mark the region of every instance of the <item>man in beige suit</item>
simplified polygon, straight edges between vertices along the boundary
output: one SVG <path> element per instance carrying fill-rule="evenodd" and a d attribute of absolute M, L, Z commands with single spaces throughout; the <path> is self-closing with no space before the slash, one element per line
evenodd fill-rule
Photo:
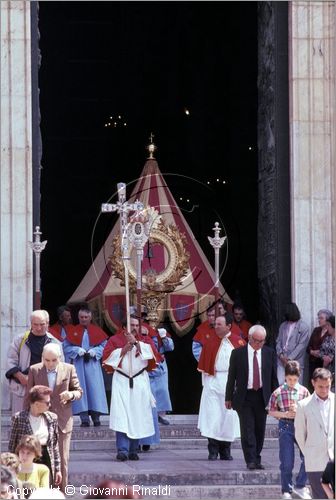
<path fill-rule="evenodd" d="M 62 483 L 61 488 L 63 492 L 68 480 L 68 466 L 70 450 L 70 443 L 73 426 L 72 401 L 76 400 L 81 398 L 83 392 L 80 386 L 75 367 L 72 365 L 61 361 L 61 350 L 58 344 L 46 344 L 42 353 L 42 362 L 32 365 L 29 370 L 28 375 L 27 391 L 25 401 L 25 407 L 28 407 L 27 395 L 32 386 L 41 385 L 49 386 L 52 390 L 50 411 L 56 413 L 58 417 L 59 445 L 61 460 Z"/>
<path fill-rule="evenodd" d="M 331 386 L 332 376 L 330 371 L 324 368 L 317 368 L 313 373 L 312 384 L 314 388 L 314 393 L 310 396 L 297 403 L 297 409 L 294 423 L 295 427 L 295 437 L 300 448 L 304 456 L 306 470 L 312 490 L 313 498 L 318 499 L 328 498 L 321 486 L 321 476 L 329 460 L 334 459 L 334 393 L 331 392 Z"/>

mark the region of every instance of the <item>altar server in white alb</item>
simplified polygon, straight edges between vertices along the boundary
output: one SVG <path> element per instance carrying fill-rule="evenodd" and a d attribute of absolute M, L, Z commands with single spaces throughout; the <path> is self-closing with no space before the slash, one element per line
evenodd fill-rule
<path fill-rule="evenodd" d="M 222 316 L 218 316 L 215 321 L 215 334 L 203 347 L 198 365 L 198 369 L 202 374 L 203 389 L 201 399 L 198 423 L 198 427 L 202 435 L 208 438 L 208 460 L 216 460 L 219 454 L 221 460 L 232 460 L 231 451 L 231 444 L 235 438 L 240 436 L 238 415 L 235 410 L 225 408 L 225 394 L 230 358 L 232 350 L 245 345 L 245 341 L 240 337 L 231 333 L 231 327 L 233 319 L 231 313 L 226 313 Z"/>
<path fill-rule="evenodd" d="M 168 380 L 168 369 L 165 357 L 165 352 L 173 351 L 174 347 L 174 342 L 167 332 L 165 328 L 155 329 L 146 323 L 141 326 L 142 336 L 150 336 L 154 343 L 157 350 L 163 358 L 156 369 L 150 371 L 149 374 L 150 384 L 152 393 L 156 401 L 156 407 L 152 409 L 154 423 L 155 435 L 139 440 L 143 451 L 148 451 L 152 445 L 158 445 L 160 442 L 160 429 L 158 424 L 169 425 L 169 421 L 163 417 L 167 411 L 171 411 L 172 407 L 170 398 Z"/>
<path fill-rule="evenodd" d="M 140 439 L 155 434 L 152 412 L 152 407 L 156 403 L 151 391 L 148 371 L 155 369 L 161 358 L 149 336 L 145 338 L 139 336 L 139 321 L 135 316 L 131 316 L 130 325 L 131 333 L 125 329 L 110 338 L 103 353 L 104 367 L 109 366 L 113 368 L 110 420 L 110 428 L 116 432 L 117 460 L 122 461 L 139 459 L 137 452 Z"/>

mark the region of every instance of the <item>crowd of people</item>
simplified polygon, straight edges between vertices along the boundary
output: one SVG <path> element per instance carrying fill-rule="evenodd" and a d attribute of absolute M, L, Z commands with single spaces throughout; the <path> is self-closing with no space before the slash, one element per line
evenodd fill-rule
<path fill-rule="evenodd" d="M 168 371 L 165 354 L 175 349 L 173 339 L 165 328 L 152 328 L 144 318 L 131 314 L 129 329 L 126 322 L 111 338 L 98 326 L 92 323 L 92 313 L 86 305 L 78 311 L 78 324 L 73 325 L 70 308 L 62 305 L 58 310 L 58 322 L 49 327 L 49 315 L 45 310 L 32 311 L 30 329 L 14 338 L 9 348 L 7 377 L 12 397 L 13 416 L 8 453 L 2 453 L 1 483 L 7 484 L 14 477 L 17 485 L 27 485 L 26 491 L 52 486 L 64 492 L 67 484 L 73 415 L 79 415 L 82 427 L 101 426 L 100 416 L 109 413 L 109 427 L 116 432 L 117 461 L 139 460 L 139 451 L 145 451 L 160 443 L 160 425 L 170 425 L 165 413 L 172 410 L 168 384 Z M 261 324 L 252 325 L 246 318 L 242 304 L 234 304 L 228 312 L 224 303 L 209 305 L 206 321 L 198 327 L 192 342 L 192 351 L 202 378 L 202 393 L 199 410 L 198 427 L 202 436 L 208 439 L 208 460 L 233 460 L 231 445 L 239 437 L 247 470 L 263 470 L 262 456 L 267 415 L 278 419 L 279 447 L 282 498 L 334 498 L 334 422 L 335 318 L 331 311 L 322 308 L 318 313 L 318 326 L 310 334 L 308 325 L 302 320 L 298 307 L 293 302 L 285 306 L 284 321 L 279 327 L 275 350 L 267 344 L 267 332 Z M 108 407 L 102 370 L 113 373 L 110 412 Z M 300 468 L 294 485 L 293 478 L 295 447 L 299 450 Z M 307 357 L 309 374 L 304 375 Z"/>
<path fill-rule="evenodd" d="M 279 452 L 282 498 L 334 498 L 334 411 L 335 343 L 335 318 L 331 311 L 324 309 L 318 312 L 319 325 L 310 335 L 308 326 L 302 319 L 296 303 L 288 303 L 284 309 L 284 322 L 280 324 L 275 350 L 266 345 L 267 333 L 261 324 L 251 325 L 244 317 L 244 311 L 241 305 L 233 305 L 232 314 L 225 312 L 216 317 L 216 310 L 211 306 L 207 312 L 207 320 L 201 324 L 193 340 L 192 350 L 202 376 L 203 388 L 198 423 L 201 434 L 208 438 L 208 460 L 232 460 L 230 445 L 239 436 L 247 470 L 264 470 L 260 454 L 263 448 L 267 415 L 278 418 Z M 300 455 L 300 470 L 293 485 L 293 474 L 296 444 Z M 306 354 L 309 358 L 309 389 L 303 385 Z M 246 336 L 245 324 L 248 329 Z"/>

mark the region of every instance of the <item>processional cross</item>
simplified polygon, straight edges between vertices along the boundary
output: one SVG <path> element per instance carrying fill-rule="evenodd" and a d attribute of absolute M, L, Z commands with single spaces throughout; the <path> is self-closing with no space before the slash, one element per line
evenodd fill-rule
<path fill-rule="evenodd" d="M 143 223 L 144 215 L 143 216 L 144 207 L 143 203 L 137 200 L 133 203 L 126 201 L 126 183 L 117 183 L 118 193 L 118 202 L 114 204 L 107 203 L 101 204 L 101 209 L 102 213 L 117 212 L 120 216 L 120 236 L 122 256 L 124 266 L 125 278 L 126 307 L 127 327 L 127 331 L 130 332 L 130 310 L 128 260 L 130 260 L 130 243 L 134 244 L 137 254 L 137 295 L 139 323 L 141 327 L 141 296 L 142 278 L 141 267 L 143 255 L 143 248 L 148 238 L 147 232 Z M 128 222 L 128 216 L 130 212 L 135 212 L 132 217 L 130 222 Z"/>

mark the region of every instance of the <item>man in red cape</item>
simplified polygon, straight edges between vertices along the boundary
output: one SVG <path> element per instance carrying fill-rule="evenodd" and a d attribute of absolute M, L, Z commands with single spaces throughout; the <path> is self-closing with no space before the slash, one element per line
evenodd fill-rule
<path fill-rule="evenodd" d="M 69 325 L 72 325 L 72 318 L 70 308 L 66 306 L 62 305 L 63 306 L 58 307 L 57 311 L 58 321 L 49 327 L 48 329 L 51 334 L 61 342 L 65 339 Z"/>
<path fill-rule="evenodd" d="M 233 323 L 231 329 L 232 333 L 239 336 L 248 342 L 248 332 L 252 325 L 250 322 L 245 319 L 245 312 L 243 307 L 240 303 L 236 303 L 232 305 Z"/>
<path fill-rule="evenodd" d="M 106 359 L 108 359 L 112 352 L 117 348 L 122 348 L 126 345 L 128 341 L 126 335 L 127 332 L 126 327 L 126 322 L 124 322 L 121 328 L 118 329 L 115 334 L 110 337 L 107 342 L 104 349 L 102 359 L 102 363 L 103 367 L 107 373 L 113 373 L 114 369 L 110 366 L 104 363 Z M 152 338 L 157 333 L 153 328 L 146 324 L 146 328 L 148 329 L 148 335 L 140 335 L 139 331 L 135 330 L 133 334 L 136 340 L 139 341 L 150 344 L 152 348 L 155 355 L 155 360 L 153 359 L 149 360 L 148 364 L 147 371 L 150 371 L 156 368 L 157 364 L 163 360 L 162 356 L 158 352 Z M 131 315 L 131 317 L 137 319 L 136 316 Z"/>
<path fill-rule="evenodd" d="M 209 339 L 215 337 L 215 331 L 214 327 L 216 315 L 216 310 L 214 305 L 211 305 L 207 310 L 207 320 L 199 325 L 197 329 L 196 333 L 193 338 L 192 347 L 192 351 L 196 361 L 199 361 L 202 349 L 202 348 Z M 225 311 L 223 304 L 219 302 L 218 309 L 219 315 L 223 315 Z"/>
<path fill-rule="evenodd" d="M 110 428 L 116 432 L 117 461 L 138 460 L 139 457 L 137 453 L 140 439 L 152 436 L 155 432 L 152 411 L 155 401 L 151 391 L 149 379 L 147 371 L 153 370 L 162 358 L 149 335 L 143 336 L 139 334 L 139 319 L 132 314 L 130 322 L 131 332 L 124 328 L 108 340 L 103 356 L 104 369 L 108 368 L 113 370 L 111 398 L 110 423 Z"/>
<path fill-rule="evenodd" d="M 104 380 L 100 361 L 108 338 L 105 332 L 99 326 L 91 324 L 92 314 L 88 308 L 83 306 L 78 312 L 79 324 L 74 326 L 69 326 L 67 330 L 67 336 L 63 342 L 63 348 L 66 362 L 74 364 L 83 392 L 83 397 L 79 400 L 73 401 L 73 414 L 79 414 L 81 419 L 81 427 L 88 427 L 90 424 L 89 414 L 95 426 L 100 426 L 100 414 L 107 414 L 108 412 Z"/>
<path fill-rule="evenodd" d="M 239 438 L 239 422 L 237 412 L 225 409 L 225 393 L 230 357 L 232 350 L 245 345 L 245 341 L 239 337 L 231 333 L 231 327 L 233 319 L 231 313 L 227 313 L 216 318 L 214 327 L 215 335 L 208 339 L 203 347 L 198 365 L 198 369 L 202 374 L 203 389 L 201 399 L 198 423 L 198 427 L 202 435 L 208 438 L 209 460 L 216 460 L 219 454 L 221 460 L 232 460 L 231 451 L 231 444 L 237 436 Z"/>

